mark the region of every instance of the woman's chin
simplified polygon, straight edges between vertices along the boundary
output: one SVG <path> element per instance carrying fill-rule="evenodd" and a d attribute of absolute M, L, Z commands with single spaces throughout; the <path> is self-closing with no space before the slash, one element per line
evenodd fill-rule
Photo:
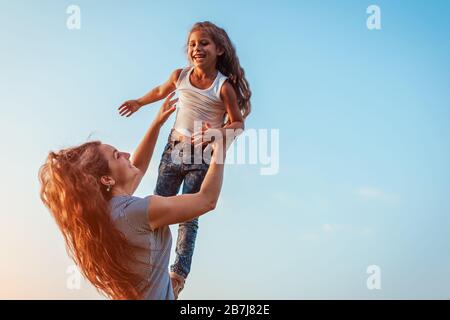
<path fill-rule="evenodd" d="M 135 175 L 139 175 L 141 173 L 140 169 L 135 166 L 133 166 L 130 168 Z"/>

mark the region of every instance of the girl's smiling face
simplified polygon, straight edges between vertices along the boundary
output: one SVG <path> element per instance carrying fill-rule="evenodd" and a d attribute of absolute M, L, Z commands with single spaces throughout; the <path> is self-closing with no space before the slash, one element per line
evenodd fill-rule
<path fill-rule="evenodd" d="M 215 66 L 219 55 L 223 54 L 223 50 L 219 49 L 209 35 L 203 31 L 199 30 L 191 33 L 189 37 L 188 46 L 188 56 L 190 60 L 195 67 L 204 67 Z"/>

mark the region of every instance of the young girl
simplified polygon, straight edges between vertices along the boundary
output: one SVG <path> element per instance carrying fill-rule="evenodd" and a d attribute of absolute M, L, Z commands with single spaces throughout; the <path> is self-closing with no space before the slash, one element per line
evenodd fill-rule
<path fill-rule="evenodd" d="M 167 82 L 155 88 L 139 99 L 126 101 L 119 107 L 120 115 L 128 117 L 145 105 L 158 101 L 166 97 L 176 89 L 179 96 L 177 115 L 174 126 L 170 134 L 161 159 L 155 194 L 163 196 L 172 196 L 177 194 L 183 181 L 183 193 L 197 193 L 208 169 L 208 164 L 203 161 L 199 164 L 195 161 L 174 162 L 170 155 L 177 144 L 188 145 L 193 151 L 193 143 L 195 144 L 212 129 L 219 129 L 225 138 L 225 129 L 244 129 L 244 120 L 250 112 L 250 100 L 251 92 L 243 70 L 240 65 L 235 49 L 226 32 L 211 22 L 199 22 L 194 25 L 188 35 L 187 52 L 190 66 L 184 69 L 178 69 L 173 72 Z M 176 259 L 171 268 L 170 274 L 176 299 L 183 287 L 190 270 L 198 226 L 198 218 L 179 225 L 176 249 Z M 200 133 L 194 133 L 194 122 L 200 121 L 205 124 Z"/>

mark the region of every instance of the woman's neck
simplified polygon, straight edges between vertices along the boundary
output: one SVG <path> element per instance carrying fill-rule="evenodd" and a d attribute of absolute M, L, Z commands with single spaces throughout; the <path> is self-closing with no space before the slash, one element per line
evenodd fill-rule
<path fill-rule="evenodd" d="M 128 188 L 120 186 L 114 186 L 111 191 L 112 192 L 112 196 L 131 196 L 132 194 L 130 188 Z"/>

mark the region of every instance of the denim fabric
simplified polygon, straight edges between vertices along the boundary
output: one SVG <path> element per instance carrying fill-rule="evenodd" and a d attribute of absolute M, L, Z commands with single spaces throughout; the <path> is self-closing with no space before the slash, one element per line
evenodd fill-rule
<path fill-rule="evenodd" d="M 182 194 L 195 193 L 199 191 L 209 166 L 205 161 L 195 164 L 194 161 L 194 151 L 191 147 L 191 154 L 187 156 L 183 155 L 183 151 L 177 152 L 179 149 L 181 142 L 172 142 L 169 135 L 169 140 L 164 149 L 159 167 L 159 171 L 156 186 L 154 193 L 161 196 L 172 196 L 177 195 L 183 182 Z M 198 218 L 193 219 L 179 224 L 177 241 L 176 246 L 176 258 L 174 264 L 170 267 L 171 271 L 176 273 L 186 278 L 190 271 L 197 233 L 198 227 Z M 174 160 L 171 155 L 173 153 L 181 156 Z"/>

